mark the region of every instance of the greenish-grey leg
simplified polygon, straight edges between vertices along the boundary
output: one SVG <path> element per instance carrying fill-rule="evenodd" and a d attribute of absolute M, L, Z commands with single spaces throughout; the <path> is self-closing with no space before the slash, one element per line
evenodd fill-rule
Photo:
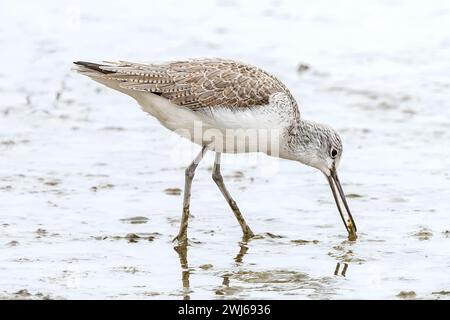
<path fill-rule="evenodd" d="M 221 153 L 216 152 L 214 166 L 213 170 L 212 177 L 215 182 L 228 203 L 240 225 L 243 232 L 244 238 L 249 238 L 254 236 L 253 232 L 247 224 L 236 203 L 231 196 L 225 186 L 222 175 L 221 176 L 220 165 Z"/>
<path fill-rule="evenodd" d="M 182 215 L 179 232 L 177 236 L 175 237 L 173 241 L 177 240 L 180 245 L 187 243 L 187 233 L 188 223 L 190 212 L 190 206 L 191 188 L 196 168 L 206 152 L 206 145 L 202 147 L 200 152 L 188 167 L 185 171 L 185 184 L 184 191 L 183 208 Z"/>

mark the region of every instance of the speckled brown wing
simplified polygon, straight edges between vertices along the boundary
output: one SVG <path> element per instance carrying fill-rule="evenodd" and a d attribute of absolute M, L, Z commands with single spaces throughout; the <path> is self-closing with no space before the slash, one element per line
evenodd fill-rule
<path fill-rule="evenodd" d="M 109 66 L 101 65 L 100 68 L 108 73 L 103 77 L 121 82 L 120 86 L 127 89 L 151 92 L 162 96 L 168 99 L 173 103 L 195 110 L 206 108 L 225 107 L 235 109 L 254 107 L 268 104 L 270 95 L 278 92 L 282 92 L 288 95 L 294 104 L 297 104 L 287 88 L 278 79 L 264 71 L 253 66 L 230 60 L 214 59 L 179 61 L 159 65 L 122 62 L 111 64 Z"/>

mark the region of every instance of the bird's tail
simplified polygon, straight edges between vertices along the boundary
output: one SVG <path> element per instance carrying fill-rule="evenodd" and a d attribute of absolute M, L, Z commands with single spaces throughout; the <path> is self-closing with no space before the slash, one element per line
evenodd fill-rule
<path fill-rule="evenodd" d="M 73 70 L 83 75 L 87 76 L 93 80 L 102 84 L 108 87 L 126 94 L 135 98 L 136 93 L 131 90 L 124 88 L 120 86 L 121 81 L 114 79 L 110 79 L 112 78 L 107 76 L 115 73 L 116 72 L 109 70 L 102 69 L 110 67 L 115 64 L 113 63 L 105 62 L 105 64 L 101 64 L 83 61 L 74 61 L 75 66 Z"/>
<path fill-rule="evenodd" d="M 115 72 L 111 71 L 103 70 L 102 67 L 107 67 L 107 65 L 104 65 L 96 63 L 81 61 L 77 61 L 73 62 L 76 66 L 74 70 L 82 74 L 85 73 L 92 73 L 95 75 L 101 75 L 113 73 Z"/>

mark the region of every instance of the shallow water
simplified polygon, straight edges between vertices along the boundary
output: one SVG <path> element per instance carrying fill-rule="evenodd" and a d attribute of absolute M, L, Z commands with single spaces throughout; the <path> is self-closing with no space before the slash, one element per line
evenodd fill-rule
<path fill-rule="evenodd" d="M 64 6 L 52 1 L 23 5 L 4 0 L 0 4 L 0 40 L 2 64 L 0 71 L 0 298 L 39 299 L 49 298 L 226 299 L 236 298 L 329 299 L 385 298 L 390 299 L 448 299 L 450 295 L 450 203 L 448 199 L 450 184 L 450 99 L 450 5 L 446 2 L 395 1 L 343 2 L 331 9 L 328 1 L 245 1 L 224 0 L 198 4 L 170 1 L 128 7 L 125 2 L 99 2 Z M 177 232 L 181 209 L 184 168 L 199 149 L 162 128 L 155 119 L 145 115 L 132 100 L 69 71 L 73 60 L 124 59 L 142 61 L 156 61 L 203 56 L 216 56 L 240 59 L 265 68 L 284 80 L 298 99 L 303 117 L 331 124 L 340 132 L 345 144 L 340 176 L 359 230 L 359 240 L 349 243 L 325 178 L 313 169 L 260 155 L 223 156 L 223 171 L 227 185 L 257 237 L 249 241 L 241 239 L 239 226 L 211 178 L 212 154 L 200 164 L 193 187 L 191 223 L 188 230 L 191 242 L 187 252 L 175 252 L 171 240 Z"/>

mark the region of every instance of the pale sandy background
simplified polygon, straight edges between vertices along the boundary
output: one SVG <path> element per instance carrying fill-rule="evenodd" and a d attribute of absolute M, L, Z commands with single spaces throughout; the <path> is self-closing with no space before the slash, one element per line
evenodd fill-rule
<path fill-rule="evenodd" d="M 446 1 L 137 1 L 22 2 L 1 0 L 0 11 L 0 298 L 193 298 L 242 298 L 323 299 L 404 298 L 444 299 L 450 297 L 450 172 L 450 3 Z M 182 198 L 164 190 L 183 187 L 183 169 L 198 148 L 170 133 L 142 111 L 130 98 L 102 87 L 70 71 L 72 60 L 112 60 L 160 61 L 193 57 L 230 57 L 258 65 L 281 77 L 298 99 L 303 117 L 332 124 L 344 138 L 344 156 L 339 173 L 360 231 L 360 240 L 349 244 L 324 176 L 313 169 L 263 156 L 226 156 L 224 167 L 227 185 L 259 238 L 240 244 L 240 229 L 210 177 L 211 157 L 207 157 L 200 167 L 194 185 L 190 237 L 194 242 L 188 251 L 188 266 L 183 269 L 170 241 L 177 231 Z M 124 237 L 131 232 L 140 236 L 135 243 Z M 308 71 L 297 72 L 300 63 L 309 65 Z M 341 264 L 338 275 L 334 275 L 337 263 Z M 347 263 L 345 277 L 340 274 Z"/>

